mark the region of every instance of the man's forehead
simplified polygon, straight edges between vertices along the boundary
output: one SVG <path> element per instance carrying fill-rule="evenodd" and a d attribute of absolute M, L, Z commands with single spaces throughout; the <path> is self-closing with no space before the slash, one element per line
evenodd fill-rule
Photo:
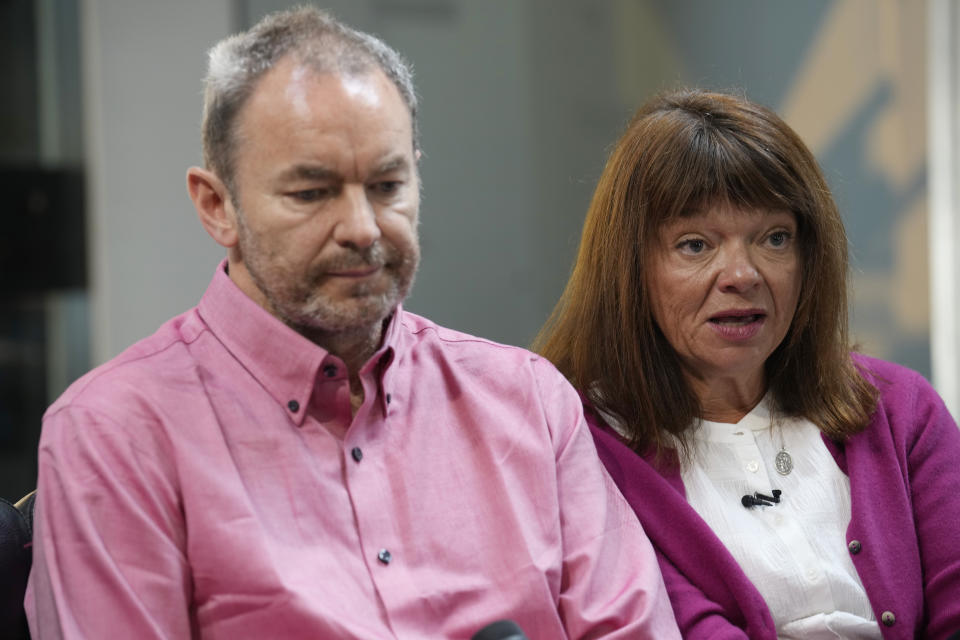
<path fill-rule="evenodd" d="M 391 93 L 402 102 L 400 94 L 382 71 L 376 68 L 359 71 L 343 71 L 337 70 L 321 71 L 306 63 L 292 60 L 281 67 L 276 68 L 270 73 L 275 75 L 275 81 L 282 86 L 284 94 L 294 108 L 305 113 L 317 107 L 309 101 L 312 93 L 325 88 L 341 91 L 355 103 L 373 109 L 385 107 L 385 97 Z"/>
<path fill-rule="evenodd" d="M 332 118 L 347 113 L 392 113 L 404 120 L 402 126 L 413 129 L 412 115 L 399 90 L 383 71 L 376 67 L 358 71 L 319 70 L 310 64 L 289 56 L 276 65 L 261 78 L 250 97 L 242 107 L 238 120 L 241 137 L 245 128 L 260 129 L 260 120 L 280 118 L 284 120 L 299 119 L 306 122 L 327 116 Z"/>
<path fill-rule="evenodd" d="M 398 115 L 402 112 L 412 123 L 410 113 L 398 90 L 381 70 L 357 73 L 317 72 L 302 64 L 286 62 L 269 71 L 262 77 L 241 109 L 239 120 L 241 125 L 249 118 L 297 117 L 306 119 L 327 114 L 334 116 L 348 112 L 362 112 L 395 111 Z"/>
<path fill-rule="evenodd" d="M 321 64 L 302 59 L 294 54 L 290 54 L 279 61 L 258 80 L 251 96 L 281 94 L 291 101 L 301 101 L 307 98 L 311 92 L 326 89 L 336 90 L 362 103 L 367 103 L 374 107 L 383 103 L 385 96 L 389 95 L 391 99 L 395 98 L 409 110 L 399 89 L 381 68 L 373 64 L 369 66 L 350 65 L 349 67 Z"/>

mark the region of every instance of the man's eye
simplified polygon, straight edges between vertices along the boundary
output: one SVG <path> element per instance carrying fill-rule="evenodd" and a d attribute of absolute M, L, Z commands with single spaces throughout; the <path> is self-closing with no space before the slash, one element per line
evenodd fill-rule
<path fill-rule="evenodd" d="M 396 193 L 400 188 L 403 182 L 399 181 L 382 181 L 374 184 L 373 188 L 378 194 L 388 195 Z"/>
<path fill-rule="evenodd" d="M 313 202 L 324 198 L 330 191 L 326 189 L 321 189 L 310 189 L 293 192 L 288 195 L 293 198 L 301 202 Z"/>

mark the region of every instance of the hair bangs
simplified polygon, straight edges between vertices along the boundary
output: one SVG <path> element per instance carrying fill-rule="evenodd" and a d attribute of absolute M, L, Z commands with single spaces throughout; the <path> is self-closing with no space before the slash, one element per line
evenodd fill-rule
<path fill-rule="evenodd" d="M 680 215 L 692 215 L 718 204 L 727 204 L 738 209 L 794 210 L 798 202 L 803 200 L 802 189 L 779 158 L 768 147 L 733 130 L 710 127 L 708 122 L 698 134 L 699 144 L 692 146 L 689 175 L 690 184 L 696 186 Z"/>

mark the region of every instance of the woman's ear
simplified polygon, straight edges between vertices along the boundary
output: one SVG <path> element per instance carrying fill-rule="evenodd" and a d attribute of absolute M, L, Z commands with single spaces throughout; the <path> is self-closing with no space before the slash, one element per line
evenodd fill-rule
<path fill-rule="evenodd" d="M 238 237 L 236 215 L 229 192 L 222 180 L 213 172 L 197 167 L 191 167 L 187 172 L 187 187 L 189 195 L 194 205 L 201 223 L 211 237 L 220 245 L 229 249 L 237 245 Z"/>

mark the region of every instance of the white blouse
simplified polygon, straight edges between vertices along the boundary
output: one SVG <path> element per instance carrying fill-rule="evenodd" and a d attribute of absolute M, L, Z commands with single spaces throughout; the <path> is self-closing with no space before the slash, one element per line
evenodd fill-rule
<path fill-rule="evenodd" d="M 769 605 L 779 638 L 830 639 L 880 639 L 881 633 L 860 580 L 851 561 L 844 534 L 851 515 L 849 478 L 841 471 L 821 439 L 819 430 L 806 419 L 784 418 L 772 427 L 767 397 L 735 425 L 704 421 L 692 438 L 692 462 L 683 464 L 682 477 L 689 503 L 717 534 Z M 757 492 L 770 496 L 774 488 L 782 491 L 780 503 L 770 506 L 743 507 L 741 497 Z M 783 446 L 790 455 L 795 468 L 786 476 L 778 474 L 774 461 Z"/>

